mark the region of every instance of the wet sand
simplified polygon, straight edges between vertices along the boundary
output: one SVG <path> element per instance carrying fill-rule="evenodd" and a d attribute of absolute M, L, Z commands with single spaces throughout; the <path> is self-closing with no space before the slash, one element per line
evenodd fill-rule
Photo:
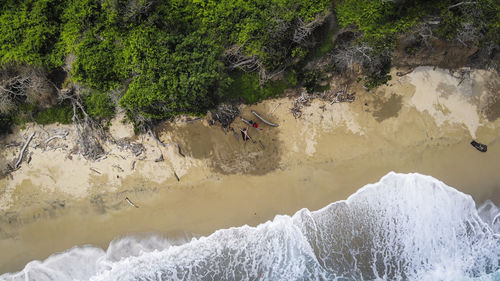
<path fill-rule="evenodd" d="M 135 138 L 146 146 L 145 159 L 137 160 L 124 152 L 114 151 L 116 155 L 98 163 L 87 163 L 83 160 L 67 159 L 63 151 L 33 155 L 32 161 L 13 174 L 13 178 L 0 180 L 2 218 L 0 224 L 0 272 L 18 271 L 30 260 L 43 259 L 51 254 L 77 245 L 92 244 L 105 248 L 112 239 L 123 235 L 148 232 L 176 235 L 185 232 L 203 236 L 218 229 L 246 224 L 255 225 L 271 219 L 278 214 L 292 214 L 301 208 L 318 209 L 334 201 L 345 199 L 363 185 L 377 181 L 390 171 L 428 174 L 472 196 L 478 204 L 488 199 L 500 204 L 500 175 L 497 162 L 500 157 L 500 120 L 493 118 L 492 97 L 499 94 L 498 75 L 482 71 L 473 71 L 470 78 L 463 81 L 440 69 L 420 68 L 404 77 L 396 77 L 386 85 L 369 93 L 356 84 L 349 90 L 356 92 L 356 102 L 333 104 L 317 99 L 303 110 L 303 118 L 295 119 L 289 111 L 294 98 L 271 100 L 242 109 L 244 117 L 250 118 L 252 108 L 281 126 L 277 128 L 265 127 L 261 133 L 251 129 L 251 137 L 264 143 L 264 150 L 256 143 L 238 141 L 230 130 L 226 133 L 217 127 L 209 127 L 206 121 L 163 125 L 159 136 L 165 143 L 178 142 L 185 157 L 180 156 L 174 146 L 161 147 L 146 135 Z M 112 134 L 133 138 L 128 128 L 116 121 L 112 128 Z M 473 138 L 488 145 L 488 153 L 480 153 L 469 144 Z M 123 200 L 127 196 L 140 207 L 134 209 Z M 153 162 L 163 152 L 166 162 Z M 88 167 L 95 167 L 103 173 L 97 176 Z M 233 125 L 236 130 L 244 124 L 237 120 Z M 137 163 L 134 170 L 128 168 L 133 160 Z M 181 178 L 179 183 L 173 175 L 174 171 Z M 273 115 L 268 114 L 280 103 Z M 123 171 L 111 165 L 119 165 Z"/>

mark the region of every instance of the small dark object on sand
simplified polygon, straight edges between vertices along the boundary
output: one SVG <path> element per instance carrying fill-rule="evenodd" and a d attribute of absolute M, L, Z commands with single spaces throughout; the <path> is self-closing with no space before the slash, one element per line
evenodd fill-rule
<path fill-rule="evenodd" d="M 153 161 L 157 162 L 161 162 L 164 161 L 164 157 L 162 153 L 159 158 L 158 156 L 158 158 Z"/>
<path fill-rule="evenodd" d="M 181 148 L 179 144 L 177 144 L 178 152 L 182 157 L 184 157 L 186 156 L 182 153 Z"/>
<path fill-rule="evenodd" d="M 260 139 L 258 142 L 260 146 L 264 151 L 265 149 L 265 148 Z"/>
<path fill-rule="evenodd" d="M 136 208 L 140 208 L 132 202 L 127 196 L 125 199 L 131 206 L 132 206 Z"/>
<path fill-rule="evenodd" d="M 486 152 L 487 150 L 487 145 L 479 143 L 473 140 L 471 143 L 471 145 L 477 149 L 478 151 L 482 152 Z"/>
<path fill-rule="evenodd" d="M 239 136 L 236 132 L 233 127 L 230 127 L 230 129 L 233 133 L 233 134 L 235 137 L 238 142 L 239 140 Z"/>

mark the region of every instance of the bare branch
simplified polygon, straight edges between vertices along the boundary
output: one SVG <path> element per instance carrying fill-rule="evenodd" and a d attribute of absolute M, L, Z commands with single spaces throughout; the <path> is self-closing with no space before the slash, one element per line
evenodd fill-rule
<path fill-rule="evenodd" d="M 19 158 L 15 164 L 14 165 L 14 170 L 18 169 L 18 168 L 22 161 L 24 156 L 24 154 L 29 144 L 32 140 L 35 134 L 35 132 L 33 132 L 29 137 L 25 144 L 21 150 Z"/>
<path fill-rule="evenodd" d="M 451 9 L 459 6 L 466 5 L 474 5 L 478 3 L 474 1 L 475 2 L 469 1 L 465 1 L 463 2 L 462 2 L 449 6 L 448 9 Z"/>

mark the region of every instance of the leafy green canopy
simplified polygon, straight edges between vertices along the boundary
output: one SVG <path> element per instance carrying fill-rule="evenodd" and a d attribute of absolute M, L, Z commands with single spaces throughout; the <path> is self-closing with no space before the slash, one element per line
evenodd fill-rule
<path fill-rule="evenodd" d="M 335 7 L 339 23 L 344 27 L 351 24 L 356 26 L 363 34 L 365 40 L 374 45 L 380 45 L 388 47 L 394 43 L 394 35 L 405 31 L 417 23 L 419 17 L 425 13 L 424 4 L 415 5 L 415 2 L 427 2 L 425 1 L 408 1 L 398 5 L 391 1 L 365 0 L 341 0 Z"/>
<path fill-rule="evenodd" d="M 396 1 L 362 0 L 341 0 L 336 3 L 335 10 L 340 24 L 344 27 L 351 24 L 356 26 L 364 35 L 363 39 L 370 43 L 381 45 L 389 43 L 394 43 L 395 35 L 405 31 L 421 21 L 424 15 L 438 16 L 440 21 L 437 31 L 438 35 L 449 40 L 453 39 L 466 22 L 472 23 L 476 29 L 486 34 L 485 38 L 497 44 L 500 44 L 500 0 L 485 0 L 471 1 L 449 0 L 434 1 L 430 0 L 402 0 Z"/>
<path fill-rule="evenodd" d="M 125 61 L 132 67 L 135 74 L 126 93 L 119 103 L 129 110 L 142 112 L 146 117 L 159 118 L 184 113 L 202 112 L 213 105 L 219 98 L 218 91 L 227 83 L 227 79 L 223 72 L 224 66 L 222 62 L 218 60 L 220 47 L 208 38 L 201 32 L 194 32 L 186 36 L 173 35 L 153 27 L 143 27 L 130 34 L 129 39 L 124 49 Z"/>
<path fill-rule="evenodd" d="M 65 0 L 38 0 L 10 1 L 6 0 L 0 4 L 0 64 L 13 63 L 29 64 L 41 67 L 46 66 L 51 68 L 62 66 L 64 54 L 58 49 L 54 47 L 60 35 L 61 25 L 60 20 L 65 4 Z"/>
<path fill-rule="evenodd" d="M 254 56 L 258 57 L 268 69 L 278 68 L 284 61 L 301 53 L 302 47 L 292 40 L 296 29 L 302 23 L 309 23 L 314 21 L 316 17 L 321 15 L 328 11 L 332 3 L 328 0 L 255 0 L 251 1 L 241 0 L 228 0 L 216 1 L 212 0 L 194 2 L 198 5 L 198 16 L 201 20 L 202 25 L 207 27 L 218 39 L 223 46 L 228 47 L 234 44 L 243 46 L 243 53 L 249 57 Z"/>
<path fill-rule="evenodd" d="M 278 68 L 292 57 L 303 58 L 308 50 L 293 40 L 295 28 L 313 21 L 320 14 L 325 14 L 331 6 L 331 0 L 221 0 L 173 0 L 169 1 L 147 0 L 29 0 L 18 1 L 8 0 L 1 3 L 0 50 L 0 64 L 15 63 L 35 65 L 49 70 L 63 65 L 68 54 L 74 55 L 72 66 L 72 79 L 100 92 L 105 92 L 115 89 L 124 84 L 128 86 L 119 104 L 130 111 L 152 118 L 162 118 L 181 113 L 202 113 L 220 99 L 231 81 L 224 60 L 224 51 L 236 45 L 241 47 L 241 55 L 250 58 L 257 58 L 263 67 L 270 70 Z"/>

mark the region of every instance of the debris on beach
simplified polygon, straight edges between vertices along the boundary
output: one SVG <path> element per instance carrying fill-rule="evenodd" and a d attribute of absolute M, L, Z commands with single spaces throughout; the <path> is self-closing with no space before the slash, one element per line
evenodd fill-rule
<path fill-rule="evenodd" d="M 51 141 L 57 138 L 62 139 L 64 139 L 69 133 L 69 132 L 65 130 L 60 133 L 48 138 L 49 139 L 45 140 L 45 145 L 46 145 Z"/>
<path fill-rule="evenodd" d="M 118 165 L 114 164 L 111 166 L 117 169 L 122 172 L 125 172 L 123 171 L 125 170 Z"/>
<path fill-rule="evenodd" d="M 184 157 L 186 156 L 182 153 L 180 145 L 177 143 L 176 144 L 176 145 L 178 149 L 178 154 L 183 157 Z"/>
<path fill-rule="evenodd" d="M 482 152 L 486 152 L 487 150 L 487 145 L 479 143 L 474 140 L 470 143 L 473 147 L 475 147 L 478 151 Z"/>
<path fill-rule="evenodd" d="M 238 142 L 239 140 L 239 134 L 237 134 L 233 127 L 230 127 L 230 129 L 233 133 L 233 134 L 235 137 Z"/>
<path fill-rule="evenodd" d="M 227 128 L 234 120 L 240 113 L 240 112 L 237 106 L 232 104 L 222 104 L 217 107 L 216 111 L 212 112 L 211 116 L 210 124 L 213 125 L 216 123 L 220 123 L 223 128 Z"/>
<path fill-rule="evenodd" d="M 134 143 L 130 141 L 130 140 L 126 138 L 123 138 L 116 141 L 115 142 L 115 143 L 120 150 L 120 151 L 127 150 L 133 153 L 136 157 L 140 155 L 146 150 L 143 144 L 138 143 Z"/>
<path fill-rule="evenodd" d="M 263 150 L 265 150 L 265 148 L 260 139 L 258 142 L 260 146 L 262 149 Z"/>
<path fill-rule="evenodd" d="M 160 162 L 164 161 L 164 157 L 162 153 L 158 158 L 153 161 L 156 162 Z"/>
<path fill-rule="evenodd" d="M 264 123 L 270 126 L 274 127 L 278 127 L 279 125 L 266 120 L 255 111 L 253 110 L 251 110 L 252 113 Z"/>
<path fill-rule="evenodd" d="M 310 101 L 313 97 L 305 91 L 295 100 L 294 99 L 293 106 L 290 110 L 295 118 L 300 118 L 302 115 L 302 108 L 305 106 L 309 105 Z"/>
<path fill-rule="evenodd" d="M 98 174 L 103 174 L 101 172 L 94 168 L 90 167 L 90 170 Z"/>
<path fill-rule="evenodd" d="M 330 104 L 338 103 L 347 102 L 351 103 L 355 101 L 356 92 L 348 92 L 349 84 L 345 84 L 345 86 L 341 88 L 332 89 L 322 92 L 317 92 L 310 94 L 305 91 L 301 93 L 299 97 L 294 100 L 293 106 L 290 110 L 295 118 L 300 118 L 302 115 L 302 111 L 303 107 L 308 106 L 313 99 L 318 98 L 330 102 Z"/>
<path fill-rule="evenodd" d="M 343 89 L 332 89 L 321 93 L 321 98 L 324 100 L 329 100 L 330 104 L 344 102 L 354 102 L 355 98 L 355 92 L 351 92 L 351 93 L 348 92 L 349 86 L 347 83 Z"/>
<path fill-rule="evenodd" d="M 177 172 L 173 171 L 173 175 L 174 175 L 178 182 L 180 182 L 180 178 L 179 177 L 176 173 Z"/>
<path fill-rule="evenodd" d="M 19 168 L 22 161 L 24 157 L 25 152 L 29 145 L 35 135 L 35 132 L 33 132 L 28 138 L 23 147 L 21 150 L 18 160 L 16 161 L 14 165 L 13 170 L 17 170 Z"/>
<path fill-rule="evenodd" d="M 124 199 L 132 206 L 136 208 L 140 208 L 135 204 L 127 197 Z"/>
<path fill-rule="evenodd" d="M 250 127 L 251 127 L 257 130 L 262 130 L 262 129 L 257 127 L 253 121 L 254 120 L 248 120 L 240 116 L 240 119 L 246 124 Z"/>

